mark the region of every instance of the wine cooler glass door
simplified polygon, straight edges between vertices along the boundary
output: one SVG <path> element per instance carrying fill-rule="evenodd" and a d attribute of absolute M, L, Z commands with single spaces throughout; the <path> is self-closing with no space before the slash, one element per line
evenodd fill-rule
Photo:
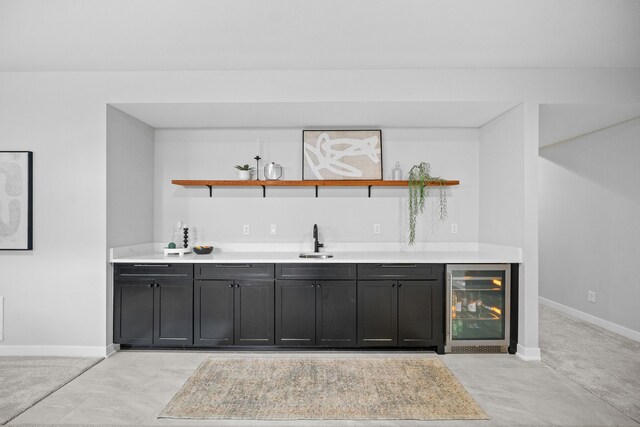
<path fill-rule="evenodd" d="M 460 342 L 469 345 L 493 345 L 505 343 L 508 338 L 508 312 L 509 284 L 508 269 L 501 266 L 493 266 L 499 268 L 491 268 L 487 266 L 463 266 L 469 268 L 463 268 L 460 266 L 449 269 L 449 300 L 450 304 L 449 319 L 449 335 L 451 343 Z"/>

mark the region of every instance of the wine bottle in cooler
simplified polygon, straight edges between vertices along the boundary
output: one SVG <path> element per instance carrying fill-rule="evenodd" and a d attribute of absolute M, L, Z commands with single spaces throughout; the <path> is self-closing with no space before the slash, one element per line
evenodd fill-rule
<path fill-rule="evenodd" d="M 477 303 L 475 297 L 473 293 L 470 293 L 469 300 L 468 298 L 467 308 L 468 312 L 472 313 L 476 313 L 477 309 Z"/>

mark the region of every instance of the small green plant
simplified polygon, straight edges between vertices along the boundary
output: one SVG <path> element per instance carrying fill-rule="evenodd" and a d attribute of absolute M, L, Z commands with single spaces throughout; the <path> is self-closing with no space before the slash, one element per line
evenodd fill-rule
<path fill-rule="evenodd" d="M 445 185 L 447 181 L 439 177 L 435 177 L 431 176 L 431 167 L 429 163 L 421 162 L 411 168 L 408 174 L 408 178 L 409 198 L 408 202 L 409 220 L 409 245 L 415 244 L 415 231 L 417 215 L 423 212 L 426 199 L 429 195 L 429 188 L 428 184 L 439 186 L 440 193 L 439 202 L 439 217 L 440 221 L 444 221 L 447 217 L 447 197 Z"/>
<path fill-rule="evenodd" d="M 247 164 L 243 165 L 235 165 L 235 168 L 242 171 L 246 171 L 250 170 L 250 166 Z"/>

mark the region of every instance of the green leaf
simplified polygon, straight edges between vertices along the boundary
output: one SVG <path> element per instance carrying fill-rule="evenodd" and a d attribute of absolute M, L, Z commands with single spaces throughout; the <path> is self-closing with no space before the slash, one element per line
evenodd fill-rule
<path fill-rule="evenodd" d="M 409 225 L 409 245 L 415 244 L 415 229 L 418 214 L 423 213 L 426 201 L 429 195 L 429 190 L 428 183 L 434 183 L 439 184 L 439 217 L 440 221 L 444 221 L 447 217 L 448 213 L 447 208 L 446 180 L 439 177 L 435 177 L 431 176 L 431 167 L 429 163 L 421 162 L 410 169 L 408 176 L 408 180 L 409 198 L 408 203 Z"/>

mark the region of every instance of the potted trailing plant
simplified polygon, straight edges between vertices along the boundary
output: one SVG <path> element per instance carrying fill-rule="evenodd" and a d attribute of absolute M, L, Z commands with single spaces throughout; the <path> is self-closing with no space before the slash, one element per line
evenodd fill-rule
<path fill-rule="evenodd" d="M 251 178 L 251 173 L 250 166 L 247 164 L 243 165 L 235 165 L 235 167 L 239 172 L 238 171 L 239 180 L 250 180 Z"/>
<path fill-rule="evenodd" d="M 446 180 L 431 175 L 431 167 L 429 163 L 421 162 L 411 168 L 408 174 L 408 179 L 409 197 L 408 204 L 409 226 L 409 245 L 415 244 L 415 231 L 417 215 L 423 212 L 426 199 L 429 195 L 429 188 L 428 184 L 439 186 L 439 217 L 440 221 L 444 221 L 447 217 L 447 197 L 445 185 L 446 185 Z"/>

